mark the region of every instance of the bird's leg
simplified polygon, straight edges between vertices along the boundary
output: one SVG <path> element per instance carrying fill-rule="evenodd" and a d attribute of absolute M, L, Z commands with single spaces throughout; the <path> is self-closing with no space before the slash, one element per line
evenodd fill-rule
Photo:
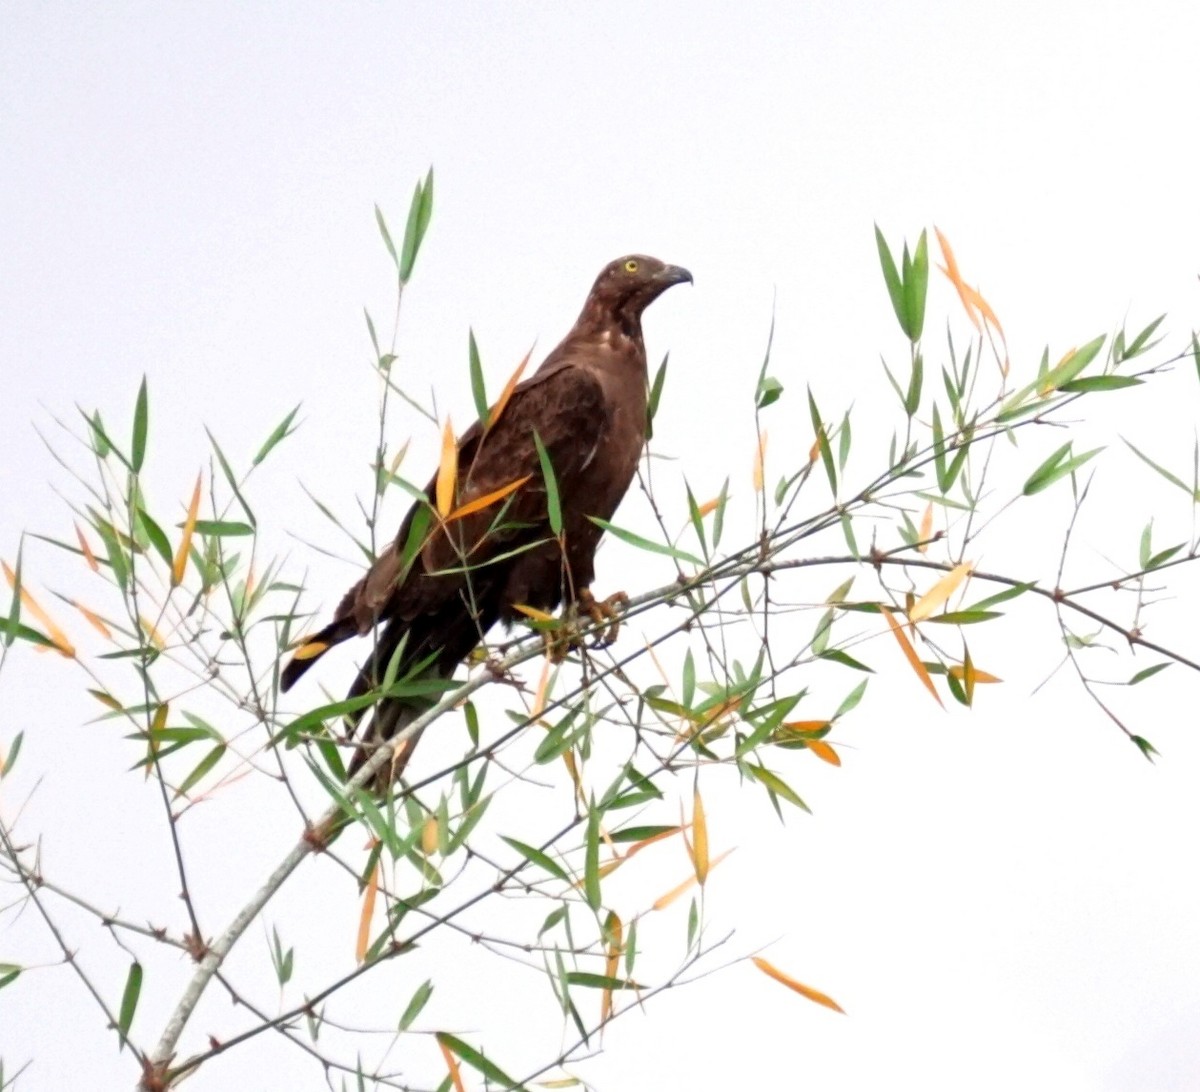
<path fill-rule="evenodd" d="M 615 642 L 619 632 L 620 623 L 618 609 L 626 607 L 630 599 L 624 591 L 617 592 L 602 600 L 596 600 L 590 590 L 586 588 L 581 590 L 577 598 L 576 607 L 580 612 L 589 616 L 597 626 L 607 625 L 607 628 L 601 631 L 597 639 L 597 646 L 605 647 Z"/>

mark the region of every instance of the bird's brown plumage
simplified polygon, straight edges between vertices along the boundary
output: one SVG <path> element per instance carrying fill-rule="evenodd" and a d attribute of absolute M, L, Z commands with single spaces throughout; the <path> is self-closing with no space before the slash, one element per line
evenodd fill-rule
<path fill-rule="evenodd" d="M 479 511 L 442 523 L 436 515 L 436 476 L 408 513 L 396 537 L 340 603 L 332 619 L 282 671 L 281 686 L 288 690 L 326 649 L 351 637 L 376 632 L 376 644 L 349 691 L 352 698 L 377 688 L 398 649 L 397 679 L 417 670 L 434 678 L 447 678 L 497 621 L 510 623 L 520 616 L 517 604 L 552 612 L 561 602 L 573 603 L 594 579 L 594 554 L 603 531 L 589 517 L 610 520 L 633 478 L 646 434 L 647 364 L 640 320 L 645 307 L 670 286 L 693 279 L 688 271 L 639 254 L 610 262 L 600 273 L 573 328 L 530 378 L 516 386 L 501 413 L 484 428 L 478 421 L 459 439 L 454 510 L 528 477 L 526 483 Z M 368 744 L 391 738 L 417 709 L 412 699 L 382 698 L 375 706 Z M 558 492 L 562 523 L 561 542 L 553 536 L 535 432 L 549 458 Z M 413 737 L 381 783 L 389 783 L 412 754 Z M 356 769 L 366 757 L 360 749 L 351 768 Z"/>

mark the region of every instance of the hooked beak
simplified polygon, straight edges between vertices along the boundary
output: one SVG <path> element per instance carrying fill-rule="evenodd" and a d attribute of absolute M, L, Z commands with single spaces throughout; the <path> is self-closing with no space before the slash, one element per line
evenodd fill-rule
<path fill-rule="evenodd" d="M 694 283 L 692 273 L 682 266 L 667 265 L 658 275 L 657 279 L 666 286 L 670 286 L 681 283 Z"/>

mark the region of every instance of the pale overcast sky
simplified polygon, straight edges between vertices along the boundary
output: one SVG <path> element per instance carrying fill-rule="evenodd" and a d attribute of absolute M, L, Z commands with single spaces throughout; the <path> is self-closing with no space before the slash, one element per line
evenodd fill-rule
<path fill-rule="evenodd" d="M 879 355 L 905 355 L 879 276 L 872 223 L 896 240 L 937 223 L 1006 325 L 1015 368 L 1031 374 L 1040 356 L 1167 311 L 1172 347 L 1200 324 L 1197 53 L 1200 7 L 1193 2 L 619 3 L 4 4 L 0 17 L 0 557 L 13 558 L 22 529 L 70 535 L 64 476 L 34 432 L 95 405 L 124 429 L 143 373 L 151 385 L 155 496 L 183 500 L 207 454 L 203 422 L 242 460 L 297 401 L 304 426 L 264 471 L 261 518 L 332 546 L 299 483 L 348 512 L 367 482 L 376 399 L 361 311 L 389 314 L 390 273 L 371 210 L 379 202 L 399 234 L 413 183 L 432 163 L 437 174 L 435 215 L 404 310 L 402 362 L 436 388 L 440 407 L 468 421 L 467 327 L 476 329 L 494 391 L 534 339 L 545 353 L 570 324 L 595 273 L 608 259 L 635 249 L 690 267 L 697 283 L 663 297 L 645 321 L 651 360 L 670 350 L 673 367 L 656 439 L 706 495 L 751 467 L 750 395 L 775 304 L 775 370 L 787 389 L 774 436 L 802 451 L 812 439 L 801 394 L 808 382 L 827 407 L 888 405 Z M 663 997 L 608 1029 L 603 1055 L 578 1069 L 601 1090 L 759 1088 L 1179 1092 L 1200 1087 L 1200 796 L 1196 682 L 1180 675 L 1127 708 L 1164 756 L 1152 767 L 1064 677 L 1032 696 L 1056 656 L 1050 616 L 1027 611 L 1039 639 L 995 636 L 988 668 L 1008 679 L 972 713 L 940 714 L 891 648 L 876 657 L 892 666 L 844 729 L 844 767 L 807 763 L 796 785 L 816 812 L 779 824 L 758 793 L 728 781 L 709 809 L 714 847 L 740 847 L 709 883 L 708 913 L 716 934 L 736 926 L 729 957 L 756 950 L 842 1002 L 846 1018 L 804 1002 L 742 964 Z M 179 922 L 158 805 L 112 721 L 98 726 L 79 671 L 17 646 L 0 679 L 0 745 L 25 730 L 19 780 L 0 797 L 6 820 L 44 774 L 21 823 L 61 882 L 134 913 Z M 0 1054 L 8 1073 L 32 1057 L 19 1089 L 130 1088 L 131 1068 L 67 969 L 33 972 L 0 993 Z M 295 831 L 226 811 L 209 861 L 196 851 L 215 931 L 292 842 Z M 201 1071 L 189 1088 L 321 1089 L 326 1083 L 311 1059 L 267 1042 Z M 1110 510 L 1107 535 L 1128 563 L 1148 515 L 1188 528 L 1178 496 L 1140 476 L 1132 510 Z M 502 967 L 484 990 L 444 988 L 437 1017 L 477 1030 L 512 1003 Z M 280 897 L 311 902 L 345 959 L 358 918 L 344 881 L 326 909 L 315 868 Z M 353 570 L 280 534 L 277 542 L 328 608 Z M 31 910 L 0 932 L 0 963 L 52 960 L 53 952 Z M 1193 381 L 1158 436 L 1164 458 L 1189 459 L 1200 392 Z M 135 1031 L 151 1042 L 184 977 L 148 982 Z M 1061 535 L 1064 490 L 1009 548 Z M 58 587 L 61 559 L 28 542 L 26 579 Z M 615 542 L 602 551 L 598 586 L 622 582 L 636 559 Z M 966 329 L 947 284 L 934 281 L 930 315 Z M 543 1057 L 557 1040 L 529 1043 L 515 1011 L 497 1034 Z M 215 996 L 187 1047 L 221 1025 L 229 1006 Z M 118 993 L 124 960 L 104 955 L 105 984 Z M 429 459 L 434 435 L 422 431 L 411 457 Z M 681 851 L 663 865 L 665 878 L 687 874 Z M 1184 648 L 1195 639 L 1182 626 L 1160 635 Z M 632 502 L 621 519 L 635 528 L 648 514 Z M 112 947 L 81 928 L 89 952 Z M 1150 436 L 1156 421 L 1121 422 Z"/>

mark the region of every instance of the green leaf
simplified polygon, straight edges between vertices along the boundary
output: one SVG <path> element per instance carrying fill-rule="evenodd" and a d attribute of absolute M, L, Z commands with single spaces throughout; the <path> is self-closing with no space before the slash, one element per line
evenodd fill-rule
<path fill-rule="evenodd" d="M 132 438 L 131 453 L 131 468 L 135 474 L 140 471 L 144 461 L 148 428 L 148 400 L 147 381 L 144 375 L 139 389 L 135 409 Z"/>
<path fill-rule="evenodd" d="M 832 453 L 820 413 L 810 386 L 808 392 L 808 399 L 810 418 L 822 461 L 825 467 L 832 494 L 836 497 L 837 493 L 837 477 Z"/>
<path fill-rule="evenodd" d="M 906 244 L 903 255 L 903 291 L 907 324 L 906 332 L 913 343 L 919 341 L 922 335 L 926 304 L 929 268 L 928 260 L 926 231 L 922 230 L 913 258 L 910 260 Z"/>
<path fill-rule="evenodd" d="M 4 623 L 5 630 L 4 647 L 10 647 L 21 630 L 27 630 L 30 635 L 37 632 L 20 625 L 20 618 L 22 602 L 21 590 L 22 584 L 23 537 L 19 544 L 16 559 L 14 565 L 14 572 L 12 584 L 12 596 L 8 616 Z M 24 639 L 29 640 L 27 635 Z"/>
<path fill-rule="evenodd" d="M 1096 357 L 1106 340 L 1106 335 L 1101 335 L 1072 352 L 1041 379 L 1037 385 L 1041 391 L 1049 387 L 1061 390 L 1064 384 L 1072 380 Z"/>
<path fill-rule="evenodd" d="M 702 560 L 694 555 L 669 545 L 655 542 L 644 538 L 598 517 L 588 516 L 592 522 L 617 538 L 641 550 L 656 553 L 703 568 L 704 564 Z"/>
<path fill-rule="evenodd" d="M 843 701 L 831 719 L 835 721 L 855 708 L 861 700 L 864 694 L 868 680 L 864 679 L 851 691 Z"/>
<path fill-rule="evenodd" d="M 776 378 L 765 376 L 759 381 L 755 397 L 756 408 L 762 410 L 778 400 L 782 394 L 784 389 L 782 384 Z"/>
<path fill-rule="evenodd" d="M 1143 755 L 1147 760 L 1152 762 L 1154 756 L 1159 754 L 1150 742 L 1137 734 L 1130 737 L 1132 741 L 1139 749 Z"/>
<path fill-rule="evenodd" d="M 653 420 L 657 414 L 666 376 L 669 357 L 669 352 L 664 357 L 656 372 L 648 393 L 647 406 L 647 424 L 646 435 L 647 441 L 653 437 Z"/>
<path fill-rule="evenodd" d="M 141 964 L 136 961 L 130 965 L 120 1005 L 118 1019 L 118 1029 L 121 1039 L 121 1048 L 123 1049 L 136 1011 L 143 980 L 143 970 Z"/>
<path fill-rule="evenodd" d="M 1184 482 L 1148 457 L 1126 439 L 1127 446 L 1143 461 L 1168 481 L 1186 493 L 1194 500 L 1200 502 L 1200 492 L 1184 484 Z"/>
<path fill-rule="evenodd" d="M 593 807 L 589 812 L 585 845 L 584 893 L 589 906 L 594 911 L 599 911 L 601 904 L 601 892 L 599 870 L 599 829 L 601 813 L 600 809 Z"/>
<path fill-rule="evenodd" d="M 468 348 L 470 380 L 473 399 L 478 419 L 481 425 L 485 427 L 489 424 L 489 404 L 487 396 L 480 355 L 473 329 L 469 329 L 469 339 Z"/>
<path fill-rule="evenodd" d="M 1113 375 L 1082 377 L 1067 381 L 1057 388 L 1061 391 L 1071 393 L 1085 393 L 1116 390 L 1122 389 L 1143 384 L 1143 380 L 1137 377 Z"/>
<path fill-rule="evenodd" d="M 432 213 L 433 191 L 433 171 L 431 167 L 424 181 L 417 183 L 410 205 L 398 268 L 400 280 L 407 283 L 410 278 L 416 258 L 425 235 Z"/>
<path fill-rule="evenodd" d="M 541 850 L 510 837 L 501 835 L 501 839 L 530 862 L 556 878 L 567 883 L 571 882 L 570 877 L 560 865 Z"/>
<path fill-rule="evenodd" d="M 415 991 L 401 1017 L 398 1026 L 398 1031 L 405 1031 L 409 1028 L 426 1005 L 432 995 L 434 987 L 430 980 L 426 980 Z"/>
<path fill-rule="evenodd" d="M 24 968 L 17 964 L 5 963 L 0 963 L 0 989 L 2 989 L 16 980 L 22 972 Z"/>
<path fill-rule="evenodd" d="M 898 322 L 906 337 L 912 340 L 908 320 L 904 287 L 888 245 L 876 223 L 875 233 L 882 271 L 889 296 Z"/>
<path fill-rule="evenodd" d="M 641 825 L 625 827 L 618 831 L 612 832 L 609 836 L 612 842 L 621 844 L 626 843 L 643 841 L 665 833 L 676 831 L 678 827 L 674 825 L 652 824 L 654 825 Z"/>
<path fill-rule="evenodd" d="M 874 673 L 874 670 L 864 663 L 858 660 L 842 649 L 828 649 L 819 655 L 820 659 L 837 663 L 852 669 L 864 672 Z"/>
<path fill-rule="evenodd" d="M 205 430 L 224 476 L 251 526 L 256 525 L 256 519 L 240 490 L 238 481 L 231 467 L 213 433 L 205 425 Z"/>
<path fill-rule="evenodd" d="M 562 534 L 562 516 L 558 488 L 554 471 L 549 455 L 536 429 L 533 434 L 547 496 L 547 515 L 552 532 L 556 537 Z"/>
<path fill-rule="evenodd" d="M 399 258 L 389 231 L 383 214 L 378 204 L 374 204 L 374 209 L 376 221 L 381 235 L 387 249 L 399 271 Z"/>
<path fill-rule="evenodd" d="M 1006 589 L 979 601 L 965 609 L 969 611 L 983 611 L 1024 594 L 1037 586 L 1035 582 L 1025 582 Z"/>
<path fill-rule="evenodd" d="M 1003 616 L 1002 612 L 986 611 L 971 609 L 949 611 L 926 618 L 924 622 L 960 625 L 974 624 L 991 620 Z"/>
<path fill-rule="evenodd" d="M 187 776 L 175 791 L 174 798 L 176 799 L 184 795 L 204 777 L 208 774 L 224 755 L 226 749 L 225 744 L 221 743 L 213 747 Z"/>
<path fill-rule="evenodd" d="M 1139 671 L 1129 679 L 1127 685 L 1135 685 L 1153 676 L 1171 666 L 1171 662 L 1163 662 L 1146 668 Z"/>
<path fill-rule="evenodd" d="M 1062 478 L 1072 473 L 1100 452 L 1103 448 L 1097 448 L 1078 456 L 1071 456 L 1072 442 L 1068 442 L 1060 447 L 1035 469 L 1024 484 L 1022 491 L 1025 496 L 1033 495 L 1046 489 Z"/>
<path fill-rule="evenodd" d="M 105 459 L 113 447 L 105 429 L 99 410 L 96 410 L 91 418 L 84 415 L 89 425 L 93 440 L 93 450 L 100 459 Z"/>
<path fill-rule="evenodd" d="M 567 980 L 570 985 L 588 988 L 611 990 L 644 989 L 644 987 L 635 982 L 624 979 L 601 974 L 579 971 L 568 971 Z"/>
<path fill-rule="evenodd" d="M 6 755 L 0 765 L 0 777 L 4 776 L 11 772 L 14 766 L 21 749 L 25 732 L 21 731 L 15 735 Z"/>
<path fill-rule="evenodd" d="M 743 768 L 747 770 L 753 778 L 762 784 L 775 796 L 780 797 L 807 812 L 811 811 L 795 791 L 778 775 L 764 767 L 749 762 Z"/>
<path fill-rule="evenodd" d="M 255 533 L 255 528 L 249 524 L 242 522 L 214 520 L 197 520 L 193 528 L 197 533 L 219 537 L 236 537 L 252 535 Z M 177 527 L 183 527 L 181 522 Z"/>
<path fill-rule="evenodd" d="M 169 541 L 161 528 L 149 515 L 144 508 L 139 507 L 137 513 L 138 519 L 147 539 L 169 568 L 173 562 L 173 553 Z"/>
<path fill-rule="evenodd" d="M 294 419 L 302 405 L 298 403 L 276 427 L 252 459 L 252 466 L 260 465 L 274 447 L 294 431 L 291 427 Z"/>
<path fill-rule="evenodd" d="M 453 1035 L 443 1032 L 438 1032 L 436 1038 L 439 1043 L 490 1081 L 494 1082 L 505 1090 L 516 1090 L 516 1092 L 529 1092 L 524 1086 L 517 1083 L 502 1070 L 481 1053 Z"/>
<path fill-rule="evenodd" d="M 1144 328 L 1124 350 L 1120 355 L 1119 362 L 1134 358 L 1153 346 L 1149 341 L 1159 326 L 1166 318 L 1165 314 L 1159 316 Z M 1158 344 L 1157 340 L 1153 344 Z"/>

